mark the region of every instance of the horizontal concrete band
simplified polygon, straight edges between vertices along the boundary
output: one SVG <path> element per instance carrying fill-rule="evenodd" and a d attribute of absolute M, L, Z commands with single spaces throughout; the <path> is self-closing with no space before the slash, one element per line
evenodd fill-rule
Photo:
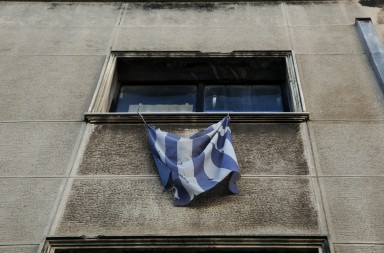
<path fill-rule="evenodd" d="M 306 160 L 305 149 L 302 137 L 302 132 L 300 124 L 289 123 L 283 124 L 234 124 L 231 124 L 233 142 L 241 170 L 243 174 L 258 175 L 263 174 L 272 175 L 308 175 L 310 169 Z M 84 149 L 84 154 L 79 162 L 78 175 L 157 175 L 149 148 L 145 128 L 141 125 L 109 124 L 89 125 L 90 133 Z M 188 127 L 183 124 L 176 125 L 158 124 L 155 126 L 165 131 L 176 134 L 180 136 L 189 136 L 207 127 L 209 124 L 190 124 Z"/>
<path fill-rule="evenodd" d="M 173 206 L 173 194 L 169 192 L 164 192 L 158 180 L 153 178 L 139 179 L 119 178 L 121 179 L 73 179 L 72 186 L 62 217 L 54 234 L 58 236 L 105 235 L 109 236 L 120 235 L 130 236 L 141 235 L 176 235 L 180 236 L 195 235 L 232 235 L 285 235 L 289 236 L 302 235 L 317 235 L 321 232 L 319 227 L 318 214 L 313 188 L 313 181 L 305 179 L 271 178 L 259 178 L 255 179 L 243 178 L 237 183 L 242 192 L 238 195 L 229 194 L 226 184 L 220 184 L 210 191 L 197 196 L 189 206 L 181 208 Z M 220 232 L 216 229 L 220 225 Z"/>

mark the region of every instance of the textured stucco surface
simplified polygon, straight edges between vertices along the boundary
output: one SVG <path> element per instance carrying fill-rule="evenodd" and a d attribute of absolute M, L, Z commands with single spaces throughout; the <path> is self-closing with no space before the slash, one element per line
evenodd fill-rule
<path fill-rule="evenodd" d="M 28 26 L 51 27 L 114 27 L 118 21 L 120 13 L 123 7 L 123 3 L 79 3 L 61 2 L 63 3 L 51 2 L 0 2 L 0 26 L 6 27 L 13 26 Z"/>
<path fill-rule="evenodd" d="M 311 26 L 290 26 L 293 48 L 298 54 L 354 54 L 363 53 L 363 48 L 359 42 L 357 33 L 354 26 L 350 25 L 351 26 L 316 26 L 316 30 Z"/>
<path fill-rule="evenodd" d="M 317 212 L 317 208 L 309 179 L 289 178 L 242 178 L 239 182 L 240 195 L 231 195 L 223 184 L 208 193 L 197 197 L 188 207 L 174 207 L 171 192 L 163 192 L 158 178 L 110 178 L 108 179 L 75 179 L 72 188 L 65 211 L 56 233 L 58 235 L 80 235 L 84 234 L 99 235 L 133 235 L 137 234 L 184 235 L 219 234 L 223 235 L 236 234 L 312 234 L 319 233 Z"/>
<path fill-rule="evenodd" d="M 38 247 L 37 245 L 35 246 L 0 246 L 0 252 L 5 253 L 33 253 L 37 252 Z"/>
<path fill-rule="evenodd" d="M 335 1 L 323 2 L 308 1 L 306 2 L 292 2 L 285 5 L 287 16 L 288 24 L 293 26 L 300 25 L 320 26 L 321 25 L 351 25 L 355 23 L 355 17 L 366 17 L 367 13 L 365 9 L 360 5 L 356 3 L 346 2 L 342 2 L 336 3 Z"/>
<path fill-rule="evenodd" d="M 311 119 L 316 120 L 369 120 L 384 119 L 384 96 L 375 77 L 374 73 L 369 63 L 367 55 L 361 54 L 357 55 L 297 55 L 298 67 L 307 108 L 311 113 Z"/>
<path fill-rule="evenodd" d="M 384 195 L 383 197 L 384 186 L 382 177 L 364 177 L 360 178 L 338 177 L 333 178 L 321 178 L 320 180 L 322 189 L 325 193 L 329 228 L 334 242 L 338 243 L 365 242 L 380 242 L 384 241 Z"/>
<path fill-rule="evenodd" d="M 317 151 L 317 158 L 320 164 L 320 170 L 322 175 L 384 175 L 384 170 L 383 168 L 384 160 L 383 156 L 378 154 L 384 154 L 384 123 L 364 122 L 311 122 L 310 126 L 312 127 L 314 133 L 313 138 Z"/>
<path fill-rule="evenodd" d="M 82 154 L 80 165 L 77 173 L 81 175 L 153 175 L 157 173 L 154 164 L 153 159 L 149 150 L 145 127 L 142 125 L 137 126 L 123 125 L 104 124 L 102 125 L 91 125 L 91 134 L 87 138 L 87 142 L 84 150 Z"/>
<path fill-rule="evenodd" d="M 229 3 L 207 3 L 193 4 L 185 3 L 179 4 L 169 3 L 165 4 L 151 3 L 129 3 L 123 16 L 112 49 L 119 50 L 193 50 L 212 52 L 230 52 L 234 50 L 288 50 L 292 48 L 290 40 L 283 7 L 281 3 L 270 4 L 252 3 L 233 4 Z"/>
<path fill-rule="evenodd" d="M 63 179 L 55 178 L 0 178 L 0 197 L 1 201 L 0 206 L 0 243 L 5 244 L 39 244 L 47 223 L 48 219 Z"/>
<path fill-rule="evenodd" d="M 380 253 L 384 252 L 384 245 L 368 245 L 370 244 L 364 245 L 348 245 L 336 244 L 334 245 L 335 253 Z"/>
<path fill-rule="evenodd" d="M 301 131 L 299 124 L 231 124 L 233 141 L 242 175 L 305 175 L 309 174 L 308 164 L 306 160 Z M 84 152 L 79 168 L 78 174 L 83 175 L 157 175 L 153 160 L 149 148 L 145 128 L 141 125 L 119 125 L 106 124 L 94 126 L 87 143 Z M 192 126 L 176 125 L 157 125 L 161 130 L 173 133 L 186 138 L 208 126 L 201 124 Z"/>
<path fill-rule="evenodd" d="M 105 57 L 103 56 L 0 56 L 0 88 L 2 91 L 0 94 L 0 107 L 8 110 L 0 110 L 0 120 L 4 121 L 9 120 L 76 120 L 81 121 L 83 118 L 83 114 L 89 105 L 92 94 L 96 86 Z"/>
<path fill-rule="evenodd" d="M 77 137 L 80 131 L 81 123 L 37 123 L 28 122 L 24 123 L 6 123 L 0 124 L 0 156 L 0 176 L 16 176 L 59 175 L 64 175 L 68 166 L 68 162 L 72 154 Z"/>
<path fill-rule="evenodd" d="M 214 189 L 215 200 L 211 195 L 202 196 L 188 208 L 174 208 L 171 194 L 162 191 L 151 157 L 146 148 L 147 142 L 143 128 L 122 126 L 100 128 L 93 133 L 80 164 L 79 173 L 74 175 L 73 189 L 68 183 L 69 197 L 62 195 L 63 213 L 56 235 L 119 234 L 212 234 L 223 228 L 219 233 L 261 234 L 327 234 L 327 226 L 336 253 L 384 253 L 382 164 L 382 121 L 384 117 L 383 93 L 379 88 L 367 58 L 362 49 L 353 24 L 356 17 L 371 16 L 382 36 L 384 12 L 377 1 L 364 1 L 364 8 L 355 1 L 300 2 L 246 3 L 166 3 L 78 3 L 0 2 L 0 121 L 9 123 L 0 123 L 0 159 L 8 165 L 0 164 L 0 249 L 2 253 L 36 253 L 38 244 L 44 240 L 44 234 L 51 226 L 50 216 L 59 187 L 65 178 L 63 174 L 67 164 L 71 164 L 70 155 L 77 152 L 74 142 L 85 111 L 89 104 L 105 59 L 112 46 L 114 50 L 192 50 L 228 52 L 234 50 L 294 50 L 307 109 L 311 114 L 311 140 L 306 140 L 303 128 L 296 125 L 269 124 L 263 125 L 233 125 L 234 141 L 243 175 L 248 175 L 239 182 L 241 192 L 239 196 L 228 195 L 224 188 Z M 163 128 L 188 135 L 205 126 L 169 126 Z M 314 146 L 314 153 L 303 155 L 304 145 Z M 321 192 L 312 192 L 318 185 L 316 175 L 320 175 Z M 208 220 L 221 221 L 228 217 L 230 221 L 217 225 Z M 54 121 L 66 121 L 72 127 L 66 127 Z M 309 170 L 312 158 L 317 166 Z M 326 215 L 324 220 L 320 213 L 324 208 Z"/>
<path fill-rule="evenodd" d="M 264 26 L 286 25 L 286 20 L 284 14 L 283 4 L 278 2 L 276 4 L 256 3 L 251 3 L 241 2 L 239 3 L 184 3 L 128 3 L 126 11 L 125 11 L 120 24 L 121 27 L 241 27 Z"/>
<path fill-rule="evenodd" d="M 236 29 L 223 27 L 208 27 L 204 28 L 194 27 L 148 27 L 118 28 L 117 35 L 113 46 L 113 50 L 143 50 L 166 51 L 175 51 L 179 50 L 192 51 L 215 52 L 231 52 L 235 50 L 290 50 L 292 47 L 289 39 L 288 28 L 283 26 L 256 26 L 254 27 L 237 27 Z M 260 37 L 259 34 L 265 34 Z"/>
<path fill-rule="evenodd" d="M 308 161 L 305 152 L 304 143 L 306 140 L 302 133 L 302 131 L 299 124 L 233 124 L 232 130 L 233 132 L 233 142 L 236 149 L 238 161 L 243 174 L 258 175 L 306 175 L 310 173 Z"/>
<path fill-rule="evenodd" d="M 103 55 L 107 54 L 106 48 L 107 49 L 110 42 L 113 29 L 109 28 L 73 28 L 69 29 L 65 27 L 10 27 L 0 27 L 0 35 L 3 39 L 0 42 L 0 54 L 25 55 Z"/>

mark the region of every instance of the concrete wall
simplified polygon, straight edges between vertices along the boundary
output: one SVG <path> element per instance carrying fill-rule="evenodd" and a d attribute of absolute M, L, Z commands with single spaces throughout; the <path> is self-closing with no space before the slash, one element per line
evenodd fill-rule
<path fill-rule="evenodd" d="M 155 234 L 170 235 L 221 234 L 328 235 L 335 253 L 384 252 L 384 188 L 383 184 L 384 118 L 384 98 L 353 25 L 356 17 L 372 17 L 382 35 L 382 10 L 352 2 L 275 2 L 268 3 L 211 3 L 207 4 L 113 3 L 78 3 L 0 2 L 0 163 L 0 252 L 35 253 L 48 235 L 138 235 Z M 307 109 L 311 114 L 311 121 L 299 124 L 232 124 L 234 142 L 243 176 L 239 183 L 240 195 L 229 195 L 222 185 L 211 193 L 200 196 L 187 208 L 174 208 L 170 193 L 163 192 L 149 153 L 143 126 L 130 125 L 88 125 L 83 122 L 83 113 L 87 110 L 107 54 L 111 50 L 197 50 L 211 52 L 229 52 L 233 50 L 294 50 Z M 203 124 L 179 125 L 159 126 L 181 135 L 188 135 L 207 126 Z M 216 222 L 223 222 L 218 232 Z"/>

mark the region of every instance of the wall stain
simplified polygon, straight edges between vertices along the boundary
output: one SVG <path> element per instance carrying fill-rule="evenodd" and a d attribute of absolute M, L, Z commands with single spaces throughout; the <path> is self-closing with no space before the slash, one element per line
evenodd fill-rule
<path fill-rule="evenodd" d="M 211 12 L 219 10 L 234 10 L 237 6 L 256 5 L 260 6 L 267 5 L 278 5 L 280 2 L 271 2 L 267 4 L 263 3 L 239 3 L 227 2 L 229 3 L 221 2 L 178 2 L 180 3 L 173 2 L 148 2 L 140 4 L 141 8 L 146 11 L 157 10 L 167 10 L 188 11 L 192 10 L 200 12 Z M 138 5 L 132 5 L 131 8 L 138 8 Z"/>
<path fill-rule="evenodd" d="M 234 6 L 229 4 L 225 4 L 209 3 L 208 2 L 204 3 L 170 3 L 162 2 L 158 3 L 154 2 L 155 3 L 146 3 L 142 5 L 142 9 L 146 11 L 155 10 L 177 10 L 181 11 L 186 10 L 194 10 L 200 12 L 212 12 L 219 9 L 234 9 Z"/>
<path fill-rule="evenodd" d="M 368 7 L 380 8 L 380 9 L 377 15 L 377 23 L 380 24 L 384 24 L 384 1 L 382 0 L 360 0 L 359 3 L 360 4 L 363 6 Z"/>
<path fill-rule="evenodd" d="M 359 2 L 362 6 L 373 7 L 383 8 L 384 7 L 384 3 L 383 0 L 360 0 Z"/>
<path fill-rule="evenodd" d="M 51 10 L 65 6 L 72 6 L 76 4 L 72 2 L 61 3 L 59 2 L 51 2 L 53 3 L 49 3 L 48 9 Z"/>

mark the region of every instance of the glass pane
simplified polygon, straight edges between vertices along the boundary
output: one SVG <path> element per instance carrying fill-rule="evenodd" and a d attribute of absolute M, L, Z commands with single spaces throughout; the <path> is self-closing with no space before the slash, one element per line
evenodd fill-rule
<path fill-rule="evenodd" d="M 209 85 L 205 87 L 204 106 L 204 111 L 211 112 L 219 112 L 223 111 L 228 112 L 284 112 L 282 97 L 281 86 L 279 85 Z"/>
<path fill-rule="evenodd" d="M 116 108 L 116 112 L 138 112 L 136 111 L 145 112 L 191 112 L 195 111 L 196 95 L 196 86 L 190 85 L 168 85 L 170 86 L 162 85 L 128 85 L 123 87 L 122 85 Z"/>

